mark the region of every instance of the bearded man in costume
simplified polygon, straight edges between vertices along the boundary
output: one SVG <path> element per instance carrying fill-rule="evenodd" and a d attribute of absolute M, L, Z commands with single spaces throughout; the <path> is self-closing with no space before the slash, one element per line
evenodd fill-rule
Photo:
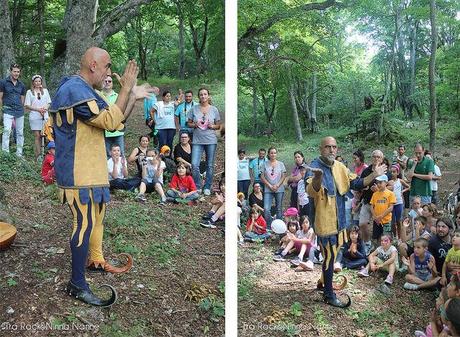
<path fill-rule="evenodd" d="M 347 239 L 345 212 L 345 195 L 350 189 L 360 190 L 369 185 L 376 177 L 385 173 L 387 169 L 386 165 L 377 166 L 372 174 L 363 179 L 359 178 L 343 164 L 335 160 L 337 153 L 337 143 L 333 137 L 325 137 L 320 144 L 320 157 L 313 160 L 311 164 L 307 179 L 307 191 L 311 201 L 310 206 L 310 219 L 318 239 L 324 260 L 322 266 L 322 274 L 320 283 L 324 288 L 323 298 L 326 303 L 336 307 L 347 308 L 351 303 L 351 299 L 347 294 L 348 300 L 345 304 L 338 299 L 333 289 L 333 272 L 336 255 L 342 245 Z"/>
<path fill-rule="evenodd" d="M 124 268 L 118 269 L 105 262 L 102 252 L 103 221 L 105 213 L 105 205 L 110 199 L 105 149 L 104 130 L 117 130 L 123 128 L 126 115 L 122 112 L 131 109 L 134 102 L 147 96 L 151 90 L 146 86 L 136 86 L 138 68 L 135 61 L 129 61 L 120 80 L 122 86 L 116 102 L 110 106 L 95 89 L 102 89 L 104 79 L 111 74 L 111 61 L 108 52 L 94 46 L 86 51 L 81 60 L 79 75 L 66 77 L 62 80 L 49 110 L 53 121 L 55 144 L 55 170 L 61 203 L 67 202 L 73 214 L 73 229 L 70 241 L 72 260 L 72 277 L 66 288 L 70 295 L 88 304 L 99 306 L 110 306 L 116 301 L 116 290 L 108 285 L 112 292 L 111 298 L 107 300 L 100 299 L 90 290 L 85 278 L 85 268 L 89 256 L 89 267 L 114 272 L 123 272 L 130 268 L 132 260 L 128 258 L 128 264 Z"/>

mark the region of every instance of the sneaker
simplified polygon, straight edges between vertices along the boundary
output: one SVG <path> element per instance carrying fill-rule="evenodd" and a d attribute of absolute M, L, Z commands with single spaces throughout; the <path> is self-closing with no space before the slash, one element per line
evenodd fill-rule
<path fill-rule="evenodd" d="M 281 254 L 284 249 L 283 248 L 279 248 L 274 254 L 275 255 L 281 255 Z"/>
<path fill-rule="evenodd" d="M 208 212 L 208 213 L 202 216 L 202 220 L 210 220 L 214 214 L 213 212 Z"/>
<path fill-rule="evenodd" d="M 144 194 L 139 193 L 136 197 L 135 199 L 138 201 L 143 202 L 147 201 L 146 200 L 146 198 Z"/>
<path fill-rule="evenodd" d="M 335 262 L 334 265 L 334 272 L 337 273 L 341 272 L 342 271 L 342 267 L 341 263 L 337 262 Z"/>
<path fill-rule="evenodd" d="M 205 196 L 210 196 L 211 194 L 211 193 L 210 189 L 205 189 L 204 188 L 203 193 Z"/>
<path fill-rule="evenodd" d="M 358 276 L 365 277 L 369 277 L 369 273 L 367 268 L 365 267 L 364 267 L 361 269 L 362 270 L 358 272 Z"/>
<path fill-rule="evenodd" d="M 273 260 L 277 262 L 281 262 L 286 260 L 284 256 L 280 254 L 279 255 L 275 255 L 273 258 Z"/>
<path fill-rule="evenodd" d="M 206 220 L 208 221 L 205 221 L 199 224 L 203 227 L 206 228 L 210 228 L 215 229 L 216 227 L 216 225 L 210 220 Z"/>
<path fill-rule="evenodd" d="M 166 202 L 162 200 L 160 200 L 158 204 L 160 206 L 166 206 Z"/>
<path fill-rule="evenodd" d="M 408 271 L 408 267 L 407 266 L 403 264 L 399 269 L 399 272 L 404 273 Z"/>
<path fill-rule="evenodd" d="M 427 337 L 427 334 L 426 336 L 425 332 L 418 330 L 417 329 L 414 333 L 415 337 Z"/>
<path fill-rule="evenodd" d="M 404 289 L 409 290 L 418 290 L 419 288 L 420 287 L 416 284 L 411 283 L 407 282 L 406 282 L 403 287 Z"/>
<path fill-rule="evenodd" d="M 314 263 L 312 261 L 308 260 L 308 261 L 304 263 L 302 261 L 303 267 L 308 271 L 313 271 L 314 269 Z"/>
<path fill-rule="evenodd" d="M 386 279 L 385 278 L 385 283 L 389 285 L 392 285 L 393 281 L 393 276 L 388 275 Z"/>
<path fill-rule="evenodd" d="M 296 266 L 300 266 L 299 265 L 301 261 L 301 260 L 298 256 L 296 257 L 290 261 L 292 265 Z"/>

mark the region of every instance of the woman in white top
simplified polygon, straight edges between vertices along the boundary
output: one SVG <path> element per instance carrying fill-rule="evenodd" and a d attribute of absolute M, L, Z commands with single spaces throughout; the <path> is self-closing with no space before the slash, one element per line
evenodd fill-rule
<path fill-rule="evenodd" d="M 171 100 L 171 95 L 170 91 L 164 91 L 162 95 L 162 100 L 155 103 L 151 110 L 151 114 L 152 118 L 155 122 L 155 127 L 157 131 L 158 129 L 159 146 L 160 150 L 165 144 L 171 149 L 173 149 L 173 141 L 176 131 L 175 117 L 174 113 L 175 109 L 175 104 Z"/>
<path fill-rule="evenodd" d="M 41 154 L 41 134 L 44 124 L 48 118 L 48 109 L 51 103 L 51 99 L 48 90 L 42 85 L 42 78 L 39 74 L 32 77 L 31 89 L 27 91 L 24 104 L 26 110 L 30 111 L 29 122 L 34 135 L 34 149 L 35 159 L 37 160 Z"/>

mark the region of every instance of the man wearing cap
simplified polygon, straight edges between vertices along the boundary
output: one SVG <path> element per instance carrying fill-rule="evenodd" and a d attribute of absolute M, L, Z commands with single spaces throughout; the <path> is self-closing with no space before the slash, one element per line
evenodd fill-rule
<path fill-rule="evenodd" d="M 322 275 L 318 287 L 324 287 L 323 299 L 326 303 L 336 307 L 347 308 L 351 303 L 351 299 L 347 296 L 349 300 L 345 304 L 337 298 L 333 290 L 333 272 L 336 255 L 342 245 L 347 239 L 345 213 L 345 195 L 351 189 L 360 190 L 367 186 L 377 177 L 385 173 L 387 169 L 386 165 L 377 165 L 372 173 L 365 178 L 359 178 L 344 165 L 335 160 L 337 153 L 337 143 L 333 137 L 324 137 L 321 142 L 319 148 L 321 155 L 310 163 L 310 170 L 307 174 L 307 192 L 310 197 L 310 219 L 317 236 L 323 258 Z"/>
<path fill-rule="evenodd" d="M 48 143 L 47 148 L 47 153 L 44 158 L 42 165 L 41 175 L 42 179 L 43 182 L 47 185 L 53 184 L 55 181 L 55 172 L 54 168 L 55 152 L 55 145 L 54 141 L 52 141 Z"/>
<path fill-rule="evenodd" d="M 372 217 L 373 217 L 373 239 L 379 241 L 382 234 L 392 234 L 392 224 L 391 224 L 393 208 L 396 202 L 396 197 L 394 193 L 386 188 L 388 180 L 388 178 L 386 175 L 382 175 L 375 178 L 377 187 L 377 191 L 374 192 L 370 201 Z M 393 282 L 387 282 L 390 284 Z"/>
<path fill-rule="evenodd" d="M 10 75 L 0 82 L 0 111 L 3 107 L 3 121 L 2 150 L 9 153 L 9 144 L 13 121 L 15 120 L 17 141 L 16 150 L 16 155 L 21 158 L 23 154 L 24 136 L 23 132 L 24 126 L 24 104 L 26 91 L 25 86 L 19 79 L 21 67 L 17 64 L 12 64 L 10 67 Z"/>

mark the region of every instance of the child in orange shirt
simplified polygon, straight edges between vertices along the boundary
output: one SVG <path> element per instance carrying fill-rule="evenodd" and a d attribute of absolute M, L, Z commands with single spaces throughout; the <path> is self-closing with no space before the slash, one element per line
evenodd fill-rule
<path fill-rule="evenodd" d="M 396 202 L 396 197 L 394 193 L 386 188 L 388 181 L 388 177 L 385 175 L 381 175 L 376 178 L 378 190 L 374 192 L 370 201 L 371 208 L 371 212 L 373 217 L 373 240 L 380 240 L 380 237 L 384 234 L 392 234 L 392 225 L 391 227 L 393 205 L 394 206 Z"/>

